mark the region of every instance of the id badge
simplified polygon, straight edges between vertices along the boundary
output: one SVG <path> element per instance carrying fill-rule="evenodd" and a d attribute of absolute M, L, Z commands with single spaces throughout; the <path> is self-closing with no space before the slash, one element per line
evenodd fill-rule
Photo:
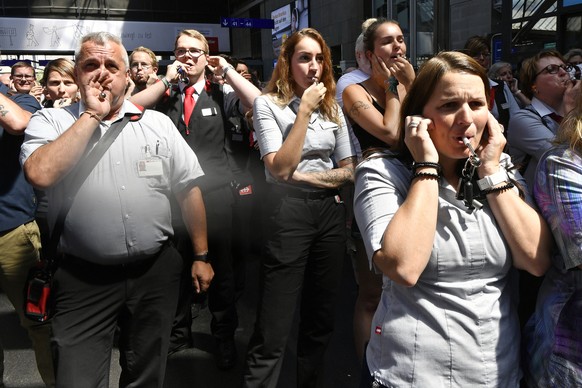
<path fill-rule="evenodd" d="M 138 176 L 141 177 L 148 177 L 159 176 L 163 175 L 163 167 L 162 160 L 158 158 L 150 158 L 146 159 L 138 160 L 137 164 Z"/>

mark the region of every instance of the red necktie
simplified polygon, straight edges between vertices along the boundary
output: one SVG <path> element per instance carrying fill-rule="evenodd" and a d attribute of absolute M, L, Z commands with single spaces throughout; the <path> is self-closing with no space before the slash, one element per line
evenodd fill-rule
<path fill-rule="evenodd" d="M 549 116 L 556 122 L 560 125 L 563 118 L 563 117 L 555 113 L 551 113 Z"/>
<path fill-rule="evenodd" d="M 195 105 L 195 101 L 193 95 L 195 92 L 195 90 L 193 86 L 188 86 L 184 91 L 185 94 L 184 99 L 184 121 L 186 125 L 187 127 Z M 187 133 L 189 132 L 188 130 Z"/>

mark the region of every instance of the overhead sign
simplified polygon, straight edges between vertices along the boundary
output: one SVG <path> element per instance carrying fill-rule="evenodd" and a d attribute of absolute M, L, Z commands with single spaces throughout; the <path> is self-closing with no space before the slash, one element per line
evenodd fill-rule
<path fill-rule="evenodd" d="M 274 19 L 267 19 L 245 18 L 239 18 L 221 17 L 221 26 L 225 28 L 250 28 L 273 29 L 274 27 Z"/>
<path fill-rule="evenodd" d="M 107 31 L 120 37 L 126 49 L 130 51 L 139 46 L 145 46 L 156 52 L 168 52 L 173 50 L 175 38 L 182 29 L 195 29 L 214 42 L 211 51 L 218 52 L 230 52 L 230 31 L 222 28 L 217 24 L 181 23 L 162 23 L 98 20 L 23 18 L 16 18 L 0 17 L 0 51 L 14 51 L 19 53 L 42 52 L 70 52 L 75 50 L 82 36 L 90 32 L 101 31 Z"/>

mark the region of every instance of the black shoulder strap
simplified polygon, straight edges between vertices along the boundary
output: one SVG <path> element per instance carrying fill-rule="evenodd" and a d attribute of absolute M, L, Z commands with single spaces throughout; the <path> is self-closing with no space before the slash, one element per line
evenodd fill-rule
<path fill-rule="evenodd" d="M 509 114 L 509 106 L 505 94 L 504 85 L 504 81 L 500 81 L 495 87 L 494 85 L 495 91 L 495 100 L 499 116 L 499 121 L 507 130 L 508 128 L 510 115 Z"/>
<path fill-rule="evenodd" d="M 131 120 L 139 120 L 143 115 L 143 108 L 139 107 L 142 111 L 142 114 L 136 117 L 132 114 L 126 113 L 120 122 L 118 121 L 111 125 L 109 129 L 100 139 L 93 149 L 89 153 L 86 158 L 81 161 L 78 168 L 75 172 L 72 181 L 71 189 L 60 210 L 50 237 L 50 244 L 48 248 L 47 260 L 52 260 L 55 255 L 62 231 L 63 231 L 65 219 L 71 207 L 75 197 L 80 188 L 96 165 L 126 125 Z"/>

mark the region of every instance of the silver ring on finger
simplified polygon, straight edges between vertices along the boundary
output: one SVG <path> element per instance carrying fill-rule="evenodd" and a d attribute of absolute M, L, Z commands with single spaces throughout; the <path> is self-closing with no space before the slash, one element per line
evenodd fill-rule
<path fill-rule="evenodd" d="M 411 121 L 408 125 L 408 128 L 411 129 L 417 128 L 419 126 L 420 122 L 415 121 Z"/>

